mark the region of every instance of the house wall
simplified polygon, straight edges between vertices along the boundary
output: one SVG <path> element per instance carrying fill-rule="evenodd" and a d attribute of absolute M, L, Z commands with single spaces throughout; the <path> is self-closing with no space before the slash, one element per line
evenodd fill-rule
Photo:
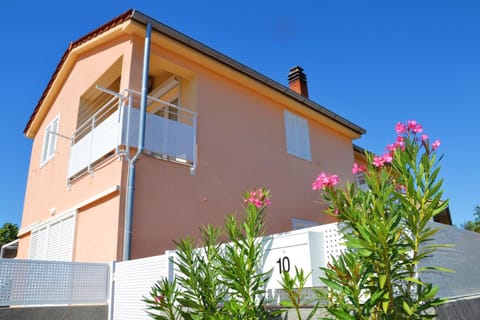
<path fill-rule="evenodd" d="M 113 157 L 95 169 L 93 177 L 87 174 L 67 187 L 67 171 L 70 153 L 70 140 L 61 137 L 57 137 L 55 157 L 41 167 L 40 161 L 46 126 L 58 115 L 60 115 L 58 134 L 71 137 L 76 129 L 77 116 L 80 97 L 114 62 L 123 57 L 123 75 L 129 75 L 130 62 L 132 55 L 132 45 L 127 35 L 101 46 L 92 51 L 85 52 L 78 56 L 73 52 L 69 57 L 76 62 L 66 61 L 64 68 L 69 68 L 69 73 L 56 97 L 39 129 L 34 136 L 22 219 L 21 228 L 27 230 L 36 223 L 42 223 L 52 218 L 51 208 L 55 208 L 55 216 L 72 209 L 78 209 L 77 222 L 77 229 L 85 227 L 93 235 L 99 235 L 102 239 L 111 243 L 117 243 L 119 220 L 119 197 L 105 198 L 97 201 L 97 205 L 90 205 L 87 201 L 121 184 L 122 164 L 117 158 Z M 29 232 L 21 235 L 19 246 L 19 258 L 28 258 Z M 91 250 L 87 243 L 86 247 L 79 247 L 76 254 L 85 261 L 99 261 L 98 257 L 94 254 L 91 259 L 85 259 L 85 250 Z M 110 244 L 104 248 L 103 254 L 110 259 L 117 256 L 117 248 Z M 128 77 L 122 76 L 121 86 L 125 87 L 129 85 Z M 98 224 L 98 221 L 105 220 L 107 215 L 109 221 L 108 226 Z M 105 215 L 104 207 L 114 210 Z M 84 232 L 79 232 L 79 239 L 85 238 Z M 87 205 L 86 210 L 81 207 Z M 91 217 L 98 215 L 98 219 Z M 99 201 L 104 203 L 98 205 Z"/>
<path fill-rule="evenodd" d="M 288 106 L 273 100 L 267 96 L 239 83 L 234 79 L 227 79 L 216 71 L 203 67 L 183 56 L 154 48 L 154 52 L 184 68 L 191 70 L 195 75 L 194 81 L 196 89 L 193 108 L 198 112 L 198 167 L 195 175 L 190 175 L 187 167 L 144 156 L 137 164 L 137 171 L 132 242 L 132 257 L 137 258 L 157 254 L 174 247 L 173 240 L 186 235 L 198 235 L 198 227 L 209 223 L 220 225 L 228 212 L 243 210 L 241 196 L 244 191 L 263 186 L 272 191 L 272 203 L 267 220 L 268 234 L 291 230 L 293 217 L 314 221 L 319 224 L 331 222 L 332 218 L 322 213 L 324 207 L 317 202 L 321 195 L 311 189 L 311 184 L 321 170 L 339 174 L 341 181 L 352 180 L 351 169 L 354 158 L 351 138 L 326 127 L 312 118 L 308 119 L 311 147 L 312 161 L 307 161 L 288 154 L 286 148 L 284 121 L 284 109 L 298 114 L 298 108 L 293 104 Z"/>
<path fill-rule="evenodd" d="M 220 225 L 228 212 L 243 210 L 241 196 L 244 191 L 262 186 L 272 190 L 272 203 L 267 220 L 268 234 L 291 230 L 293 218 L 308 220 L 321 224 L 331 222 L 332 218 L 322 213 L 324 205 L 318 203 L 320 194 L 311 190 L 311 184 L 321 170 L 338 174 L 342 180 L 352 180 L 351 167 L 353 162 L 352 137 L 336 125 L 325 126 L 325 119 L 317 113 L 282 95 L 252 80 L 192 51 L 172 46 L 171 40 L 159 39 L 156 35 L 152 47 L 152 61 L 168 72 L 180 76 L 182 85 L 182 106 L 198 112 L 197 126 L 198 166 L 196 174 L 191 176 L 187 166 L 143 156 L 137 164 L 132 243 L 132 258 L 155 255 L 174 247 L 172 241 L 186 235 L 197 235 L 199 226 L 209 223 Z M 71 135 L 75 129 L 80 96 L 116 61 L 122 56 L 121 90 L 127 88 L 140 89 L 143 61 L 143 39 L 134 35 L 125 35 L 74 57 L 76 63 L 65 63 L 70 72 L 34 138 L 21 228 L 26 230 L 37 221 L 43 222 L 51 218 L 49 210 L 54 207 L 57 215 L 72 208 L 77 209 L 73 256 L 76 261 L 108 261 L 122 258 L 124 212 L 127 180 L 127 162 L 113 157 L 95 169 L 93 176 L 85 175 L 67 188 L 66 177 L 70 148 L 69 140 L 58 138 L 55 157 L 41 168 L 39 164 L 45 127 L 56 115 L 60 114 L 60 134 Z M 284 120 L 284 109 L 308 119 L 312 161 L 303 160 L 287 153 Z M 29 232 L 24 232 L 20 240 L 19 259 L 28 257 Z"/>

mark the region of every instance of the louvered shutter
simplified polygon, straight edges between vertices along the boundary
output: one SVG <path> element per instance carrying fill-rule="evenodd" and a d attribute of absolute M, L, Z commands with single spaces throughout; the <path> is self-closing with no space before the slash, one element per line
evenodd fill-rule
<path fill-rule="evenodd" d="M 50 260 L 58 260 L 58 255 L 59 247 L 61 242 L 62 230 L 62 221 L 58 221 L 50 225 L 49 235 L 48 242 L 47 259 Z"/>
<path fill-rule="evenodd" d="M 47 240 L 48 228 L 44 227 L 40 229 L 32 232 L 30 246 L 30 250 L 29 255 L 30 259 L 41 260 L 46 260 L 47 258 Z"/>
<path fill-rule="evenodd" d="M 296 115 L 285 110 L 284 113 L 285 124 L 285 128 L 287 151 L 290 154 L 306 160 L 311 160 L 310 145 L 309 134 L 308 121 L 305 119 Z"/>
<path fill-rule="evenodd" d="M 296 154 L 296 139 L 297 141 L 295 134 L 295 119 L 293 114 L 287 111 L 284 112 L 285 124 L 286 144 L 287 148 L 287 152 L 290 154 Z"/>
<path fill-rule="evenodd" d="M 296 128 L 295 126 L 296 131 L 297 145 L 298 156 L 302 158 L 307 160 L 311 160 L 310 149 L 309 132 L 308 127 L 308 123 L 306 119 L 301 118 L 297 116 L 296 119 Z"/>
<path fill-rule="evenodd" d="M 61 240 L 59 244 L 58 251 L 58 256 L 57 260 L 64 261 L 71 261 L 72 259 L 73 244 L 74 234 L 74 220 L 75 216 L 73 215 L 62 221 L 62 227 Z"/>
<path fill-rule="evenodd" d="M 32 231 L 30 245 L 29 258 L 37 260 L 47 260 L 68 261 L 72 260 L 75 214 L 73 214 L 60 220 L 55 221 L 46 226 L 45 226 L 40 229 Z"/>

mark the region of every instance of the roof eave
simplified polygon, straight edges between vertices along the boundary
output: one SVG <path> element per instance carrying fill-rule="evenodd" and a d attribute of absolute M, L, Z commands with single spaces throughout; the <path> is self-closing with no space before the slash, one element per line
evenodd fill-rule
<path fill-rule="evenodd" d="M 158 21 L 138 11 L 134 10 L 132 14 L 132 19 L 143 24 L 150 22 L 154 30 L 161 33 L 166 36 L 194 49 L 228 66 L 233 69 L 250 77 L 280 92 L 301 103 L 351 130 L 359 136 L 366 133 L 365 129 L 351 122 L 337 114 L 288 88 L 272 79 L 225 55 L 197 41 L 182 33 L 177 31 Z"/>
<path fill-rule="evenodd" d="M 185 35 L 136 10 L 129 10 L 124 13 L 82 37 L 70 44 L 59 63 L 25 127 L 24 134 L 28 137 L 32 138 L 35 134 L 37 130 L 32 130 L 32 125 L 50 90 L 54 84 L 57 77 L 71 53 L 74 49 L 127 20 L 131 19 L 142 24 L 151 23 L 154 30 L 217 61 L 281 93 L 330 119 L 351 131 L 357 137 L 366 133 L 365 129 L 351 122 L 337 114 L 301 95 L 293 91 L 281 84 L 232 59 L 209 47 Z"/>

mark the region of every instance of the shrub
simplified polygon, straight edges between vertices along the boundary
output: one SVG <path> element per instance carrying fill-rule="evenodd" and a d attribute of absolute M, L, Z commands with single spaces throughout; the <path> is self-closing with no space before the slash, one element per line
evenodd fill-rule
<path fill-rule="evenodd" d="M 440 166 L 436 151 L 440 144 L 438 140 L 431 143 L 426 135 L 422 134 L 423 128 L 415 121 L 409 121 L 405 124 L 399 122 L 396 127 L 397 135 L 396 141 L 387 147 L 387 152 L 379 157 L 366 153 L 367 162 L 366 167 L 355 163 L 352 170 L 353 174 L 364 173 L 369 190 L 362 190 L 351 183 L 347 183 L 344 190 L 337 189 L 338 176 L 322 172 L 311 186 L 315 190 L 321 190 L 323 198 L 330 204 L 327 213 L 336 217 L 340 224 L 347 249 L 326 268 L 322 268 L 325 275 L 322 279 L 328 289 L 322 293 L 327 300 L 326 308 L 330 314 L 338 319 L 420 319 L 433 318 L 430 308 L 444 301 L 435 297 L 438 287 L 422 281 L 422 272 L 433 269 L 447 271 L 437 267 L 419 267 L 420 262 L 444 245 L 431 244 L 432 238 L 438 230 L 427 223 L 435 216 L 446 208 L 447 202 L 442 202 L 442 181 L 439 177 Z"/>
<path fill-rule="evenodd" d="M 260 237 L 264 235 L 264 218 L 267 207 L 270 203 L 270 193 L 264 189 L 259 189 L 245 194 L 244 198 L 245 208 L 245 214 L 240 220 L 232 214 L 228 215 L 223 228 L 209 226 L 201 228 L 201 241 L 197 246 L 189 236 L 176 242 L 177 251 L 175 279 L 171 282 L 164 279 L 157 282 L 152 288 L 149 297 L 144 298 L 151 317 L 158 320 L 192 319 L 239 319 L 250 320 L 267 318 L 269 312 L 265 309 L 264 292 L 264 286 L 268 278 L 268 273 L 262 273 L 262 245 Z M 228 242 L 221 244 L 220 240 L 221 236 L 227 236 Z"/>

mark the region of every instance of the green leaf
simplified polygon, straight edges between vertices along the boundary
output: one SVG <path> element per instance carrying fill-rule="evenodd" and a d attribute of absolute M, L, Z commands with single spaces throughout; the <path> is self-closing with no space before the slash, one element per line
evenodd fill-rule
<path fill-rule="evenodd" d="M 382 308 L 385 314 L 386 312 L 387 314 L 389 307 L 389 301 L 383 301 L 382 304 Z"/>
<path fill-rule="evenodd" d="M 430 291 L 423 296 L 423 300 L 430 300 L 434 298 L 437 293 L 439 289 L 439 287 L 438 286 L 434 286 L 429 290 Z"/>
<path fill-rule="evenodd" d="M 342 310 L 332 310 L 334 309 L 328 311 L 333 315 L 337 317 L 337 319 L 344 320 L 355 320 L 355 317 L 354 317 L 350 315 L 346 312 Z"/>
<path fill-rule="evenodd" d="M 380 275 L 379 278 L 380 289 L 383 289 L 385 285 L 386 279 L 387 279 L 386 275 Z"/>
<path fill-rule="evenodd" d="M 408 306 L 407 302 L 404 301 L 403 304 L 403 308 L 407 313 L 410 317 L 413 313 L 413 312 L 409 305 Z"/>
<path fill-rule="evenodd" d="M 434 270 L 444 272 L 450 273 L 454 273 L 456 271 L 449 269 L 448 269 L 441 267 L 422 267 L 417 271 L 422 272 L 428 270 Z"/>
<path fill-rule="evenodd" d="M 415 278 L 411 277 L 407 277 L 403 279 L 410 282 L 413 282 L 420 285 L 424 286 L 426 284 L 421 281 Z"/>
<path fill-rule="evenodd" d="M 381 290 L 376 292 L 371 296 L 370 300 L 370 304 L 372 305 L 375 305 L 376 301 L 385 293 L 383 292 L 385 291 Z"/>
<path fill-rule="evenodd" d="M 343 291 L 343 286 L 326 278 L 320 278 L 322 281 L 324 283 L 330 288 L 337 291 Z"/>
<path fill-rule="evenodd" d="M 359 249 L 358 252 L 359 255 L 366 257 L 370 256 L 373 253 L 370 250 L 366 249 Z"/>

